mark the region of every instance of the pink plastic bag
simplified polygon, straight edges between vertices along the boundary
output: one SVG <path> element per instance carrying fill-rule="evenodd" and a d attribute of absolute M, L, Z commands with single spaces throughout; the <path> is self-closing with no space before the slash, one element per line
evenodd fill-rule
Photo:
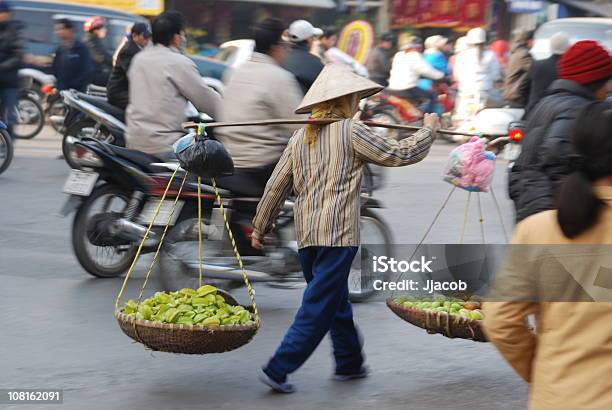
<path fill-rule="evenodd" d="M 451 151 L 443 175 L 444 180 L 454 185 L 473 192 L 487 192 L 492 180 L 495 167 L 495 154 L 485 150 L 486 146 L 483 140 L 478 137 L 472 137 L 469 142 L 463 144 Z"/>

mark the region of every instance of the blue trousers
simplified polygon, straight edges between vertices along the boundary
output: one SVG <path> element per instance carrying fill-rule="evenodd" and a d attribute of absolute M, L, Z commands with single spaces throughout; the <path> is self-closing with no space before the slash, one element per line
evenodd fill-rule
<path fill-rule="evenodd" d="M 13 131 L 13 127 L 17 121 L 15 108 L 18 102 L 19 94 L 19 88 L 2 88 L 0 91 L 0 112 L 1 116 L 0 119 L 7 125 L 7 129 L 12 138 L 14 136 Z"/>
<path fill-rule="evenodd" d="M 287 375 L 298 369 L 314 351 L 329 330 L 332 341 L 334 358 L 336 362 L 336 374 L 355 374 L 362 368 L 363 360 L 361 339 L 353 320 L 352 310 L 348 297 L 348 277 L 351 265 L 357 251 L 357 247 L 315 247 L 300 248 L 299 255 L 307 285 L 303 297 L 302 304 L 297 313 L 292 324 L 276 352 L 263 370 L 269 377 L 278 382 L 285 382 Z"/>

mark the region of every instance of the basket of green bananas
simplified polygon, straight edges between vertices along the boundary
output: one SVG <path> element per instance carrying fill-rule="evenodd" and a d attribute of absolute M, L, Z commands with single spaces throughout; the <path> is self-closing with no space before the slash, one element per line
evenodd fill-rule
<path fill-rule="evenodd" d="M 114 314 L 123 332 L 128 336 L 153 350 L 175 353 L 194 354 L 221 353 L 236 349 L 248 343 L 255 335 L 259 327 L 259 322 L 250 310 L 238 304 L 232 296 L 208 284 L 197 289 L 186 288 L 173 292 L 159 292 L 139 303 L 131 299 Z"/>
<path fill-rule="evenodd" d="M 457 298 L 450 298 L 438 297 L 420 300 L 403 297 L 387 299 L 387 305 L 397 316 L 414 325 L 424 329 L 433 334 L 441 334 L 450 338 L 460 338 L 483 342 L 488 341 L 483 330 L 482 322 L 484 318 L 483 312 L 480 310 L 481 304 L 479 300 L 465 300 Z"/>

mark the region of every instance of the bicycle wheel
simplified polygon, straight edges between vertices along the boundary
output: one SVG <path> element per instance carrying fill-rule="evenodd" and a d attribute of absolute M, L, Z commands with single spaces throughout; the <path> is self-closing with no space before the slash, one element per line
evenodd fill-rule
<path fill-rule="evenodd" d="M 11 162 L 13 157 L 13 147 L 12 143 L 11 138 L 6 130 L 0 128 L 0 175 L 7 169 Z"/>
<path fill-rule="evenodd" d="M 30 139 L 36 136 L 42 129 L 44 125 L 44 112 L 40 103 L 30 96 L 26 94 L 20 96 L 17 104 L 15 108 L 15 113 L 16 121 L 13 127 L 14 137 L 22 139 Z"/>

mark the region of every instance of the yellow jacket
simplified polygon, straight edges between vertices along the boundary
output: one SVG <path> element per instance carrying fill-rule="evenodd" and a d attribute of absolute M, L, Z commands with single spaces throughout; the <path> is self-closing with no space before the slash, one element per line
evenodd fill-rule
<path fill-rule="evenodd" d="M 483 309 L 485 314 L 485 330 L 490 340 L 521 377 L 530 383 L 529 409 L 580 410 L 612 410 L 612 302 L 507 302 L 497 301 L 484 303 Z M 518 225 L 513 240 L 513 244 L 612 244 L 612 206 L 602 212 L 598 224 L 571 241 L 563 235 L 557 222 L 556 211 L 543 212 L 528 218 Z M 612 187 L 597 187 L 598 196 L 610 204 L 612 200 Z M 537 333 L 528 328 L 527 316 L 535 314 Z M 545 292 L 546 284 L 539 282 L 538 293 Z M 585 265 L 592 261 L 586 256 L 581 259 Z M 534 272 L 523 272 L 528 276 Z"/>

